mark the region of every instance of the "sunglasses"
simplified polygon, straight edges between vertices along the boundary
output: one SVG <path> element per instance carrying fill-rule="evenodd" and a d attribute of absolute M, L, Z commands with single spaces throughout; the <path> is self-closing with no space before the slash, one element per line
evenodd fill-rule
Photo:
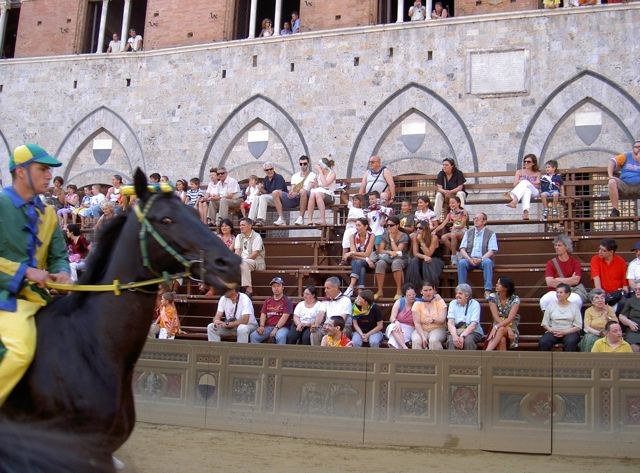
<path fill-rule="evenodd" d="M 534 162 L 530 160 L 525 160 L 524 162 L 525 164 Z"/>
<path fill-rule="evenodd" d="M 421 226 L 419 226 L 415 228 L 418 230 L 422 230 L 425 228 Z"/>
<path fill-rule="evenodd" d="M 225 175 L 227 173 L 225 172 L 217 172 L 216 174 L 219 176 Z"/>
<path fill-rule="evenodd" d="M 394 227 L 397 225 L 395 224 L 390 223 L 390 224 L 385 225 L 385 227 L 389 228 Z"/>
<path fill-rule="evenodd" d="M 306 162 L 300 162 L 299 165 L 302 166 L 308 166 L 308 163 Z"/>
<path fill-rule="evenodd" d="M 263 171 L 268 172 L 272 171 L 275 169 L 273 168 L 268 168 L 270 169 L 266 169 Z"/>

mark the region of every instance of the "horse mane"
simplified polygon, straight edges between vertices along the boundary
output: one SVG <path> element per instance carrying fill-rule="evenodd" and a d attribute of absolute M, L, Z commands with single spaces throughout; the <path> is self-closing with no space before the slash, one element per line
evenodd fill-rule
<path fill-rule="evenodd" d="M 109 220 L 98 232 L 91 251 L 86 261 L 86 269 L 80 278 L 79 284 L 90 284 L 98 282 L 102 277 L 107 267 L 115 245 L 127 219 L 128 211 Z"/>

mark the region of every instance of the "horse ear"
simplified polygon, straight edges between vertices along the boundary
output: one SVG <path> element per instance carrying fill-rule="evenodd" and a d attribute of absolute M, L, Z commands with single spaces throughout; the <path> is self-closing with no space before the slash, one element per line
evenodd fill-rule
<path fill-rule="evenodd" d="M 143 171 L 139 168 L 136 168 L 134 175 L 134 184 L 136 195 L 140 200 L 145 200 L 149 191 L 147 187 L 147 178 Z"/>

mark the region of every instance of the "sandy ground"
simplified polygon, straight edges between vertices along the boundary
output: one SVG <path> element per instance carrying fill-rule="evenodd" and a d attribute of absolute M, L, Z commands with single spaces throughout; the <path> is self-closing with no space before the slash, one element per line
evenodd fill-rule
<path fill-rule="evenodd" d="M 471 471 L 497 473 L 550 473 L 600 473 L 639 472 L 640 460 L 623 460 L 537 455 L 507 454 L 487 452 L 425 448 L 338 446 L 322 442 L 271 436 L 255 435 L 162 425 L 138 423 L 130 439 L 115 455 L 126 463 L 125 473 L 205 473 L 213 472 L 236 473 L 356 473 L 397 472 L 407 473 L 458 472 Z M 259 461 L 251 460 L 254 454 Z"/>

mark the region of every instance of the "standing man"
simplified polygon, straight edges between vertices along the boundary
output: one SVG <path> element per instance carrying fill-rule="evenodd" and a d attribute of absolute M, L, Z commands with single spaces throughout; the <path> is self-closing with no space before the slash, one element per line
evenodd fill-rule
<path fill-rule="evenodd" d="M 465 234 L 461 243 L 460 250 L 462 257 L 458 262 L 458 285 L 467 283 L 467 276 L 469 270 L 480 268 L 483 272 L 484 288 L 485 297 L 487 299 L 493 288 L 492 280 L 494 263 L 493 258 L 498 249 L 497 236 L 492 230 L 486 228 L 487 216 L 484 212 L 479 212 L 473 217 L 474 228 L 469 229 Z"/>
<path fill-rule="evenodd" d="M 108 46 L 107 53 L 118 53 L 123 51 L 123 47 L 118 34 L 117 33 L 113 33 L 112 39 L 109 44 Z"/>
<path fill-rule="evenodd" d="M 252 287 L 252 283 L 251 272 L 257 269 L 262 270 L 266 268 L 265 259 L 265 251 L 262 239 L 260 235 L 252 230 L 253 222 L 250 218 L 242 218 L 239 223 L 240 232 L 236 237 L 234 244 L 235 253 L 242 257 L 241 268 L 241 285 L 245 290 L 246 294 L 251 297 L 253 292 Z"/>
<path fill-rule="evenodd" d="M 392 202 L 395 196 L 395 185 L 391 171 L 381 164 L 381 158 L 378 156 L 371 156 L 368 162 L 369 166 L 362 179 L 358 194 L 368 194 L 373 191 L 377 191 L 381 194 L 386 191 L 389 193 L 389 202 Z"/>
<path fill-rule="evenodd" d="M 230 209 L 238 209 L 242 201 L 242 193 L 238 181 L 234 178 L 230 177 L 225 167 L 218 167 L 216 172 L 217 180 L 216 188 L 210 199 L 208 213 L 210 221 L 217 225 L 223 219 L 228 218 Z"/>
<path fill-rule="evenodd" d="M 294 33 L 299 33 L 300 31 L 300 21 L 299 16 L 297 11 L 293 11 L 291 14 L 291 32 Z"/>
<path fill-rule="evenodd" d="M 266 162 L 262 165 L 266 175 L 263 181 L 263 185 L 264 193 L 254 200 L 250 208 L 249 217 L 253 219 L 257 218 L 254 225 L 259 226 L 264 224 L 266 217 L 268 206 L 274 206 L 274 199 L 272 194 L 276 189 L 284 193 L 288 193 L 286 182 L 283 176 L 275 172 L 274 164 L 271 162 Z M 283 225 L 284 221 L 280 218 L 276 221 L 276 225 Z"/>
<path fill-rule="evenodd" d="M 9 167 L 12 177 L 12 185 L 0 193 L 0 237 L 4 243 L 0 247 L 0 405 L 2 405 L 31 363 L 36 349 L 36 326 L 34 318 L 35 313 L 49 302 L 50 298 L 45 286 L 47 282 L 69 283 L 69 268 L 65 241 L 58 223 L 55 209 L 42 203 L 38 195 L 47 192 L 52 176 L 51 167 L 59 167 L 62 163 L 35 144 L 19 145 L 10 156 Z"/>
<path fill-rule="evenodd" d="M 224 295 L 220 298 L 214 318 L 212 323 L 208 324 L 207 329 L 208 341 L 213 342 L 219 342 L 222 336 L 236 335 L 238 343 L 248 343 L 250 333 L 256 329 L 257 324 L 251 299 L 245 293 L 239 293 L 237 289 L 233 288 L 226 291 Z"/>
<path fill-rule="evenodd" d="M 608 165 L 608 187 L 612 209 L 610 215 L 612 217 L 619 217 L 620 213 L 618 209 L 619 197 L 620 194 L 630 197 L 637 197 L 640 193 L 640 140 L 636 140 L 633 144 L 632 151 L 627 153 L 618 155 L 610 159 Z M 614 176 L 619 171 L 619 177 Z"/>
<path fill-rule="evenodd" d="M 409 8 L 408 15 L 412 21 L 418 21 L 426 19 L 426 8 L 422 4 L 421 0 L 415 0 L 413 6 Z"/>
<path fill-rule="evenodd" d="M 143 44 L 143 40 L 142 36 L 137 34 L 135 29 L 131 28 L 129 31 L 129 38 L 128 38 L 125 51 L 130 52 L 135 52 L 142 51 Z"/>
<path fill-rule="evenodd" d="M 270 283 L 273 295 L 264 302 L 261 310 L 259 326 L 250 336 L 251 343 L 260 343 L 267 339 L 270 341 L 275 338 L 276 344 L 286 344 L 290 323 L 289 319 L 292 312 L 292 304 L 289 298 L 284 295 L 284 283 L 283 279 L 279 277 L 274 277 Z"/>
<path fill-rule="evenodd" d="M 300 170 L 292 175 L 291 180 L 291 190 L 287 193 L 278 189 L 274 190 L 272 194 L 274 206 L 278 214 L 278 219 L 273 223 L 276 225 L 283 225 L 286 223 L 283 217 L 283 210 L 298 207 L 300 208 L 300 215 L 295 222 L 295 225 L 303 225 L 305 212 L 307 208 L 308 197 L 311 184 L 315 181 L 317 177 L 315 173 L 311 170 L 309 157 L 303 154 L 299 159 Z"/>

